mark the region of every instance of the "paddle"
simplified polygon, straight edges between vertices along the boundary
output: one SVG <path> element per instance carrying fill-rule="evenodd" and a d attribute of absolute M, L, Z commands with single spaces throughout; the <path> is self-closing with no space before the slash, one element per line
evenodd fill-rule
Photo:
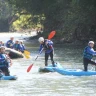
<path fill-rule="evenodd" d="M 24 50 L 24 55 L 28 60 L 30 57 L 30 52 L 26 50 Z"/>
<path fill-rule="evenodd" d="M 53 38 L 56 33 L 57 32 L 53 31 L 48 35 L 48 38 L 49 40 Z M 27 69 L 27 71 L 28 73 L 31 69 L 33 65 L 32 63 Z M 35 59 L 35 62 L 37 60 L 38 56 L 38 54 Z M 44 49 L 42 49 L 39 54 L 41 54 L 43 50 Z"/>
<path fill-rule="evenodd" d="M 28 73 L 30 71 L 33 65 L 32 63 L 28 68 L 27 71 Z M 38 56 L 38 54 L 35 59 L 35 62 L 37 60 Z M 43 50 L 44 49 L 42 49 L 39 54 L 41 54 Z"/>
<path fill-rule="evenodd" d="M 54 37 L 54 36 L 56 33 L 56 31 L 52 31 L 48 36 L 48 38 L 49 40 Z"/>

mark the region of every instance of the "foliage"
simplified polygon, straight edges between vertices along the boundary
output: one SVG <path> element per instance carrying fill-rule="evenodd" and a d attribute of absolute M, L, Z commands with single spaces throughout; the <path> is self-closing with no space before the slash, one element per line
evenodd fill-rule
<path fill-rule="evenodd" d="M 14 15 L 14 11 L 16 11 L 12 9 L 14 9 L 14 6 L 9 4 L 7 1 L 8 0 L 0 0 L 0 32 L 6 32 L 7 31 L 8 33 L 11 22 L 11 20 Z"/>
<path fill-rule="evenodd" d="M 96 10 L 95 12 L 96 6 L 96 0 L 20 0 L 10 0 L 10 4 L 14 5 L 18 10 L 18 12 L 22 12 L 22 10 L 25 10 L 34 16 L 35 15 L 40 15 L 44 14 L 45 19 L 43 23 L 42 23 L 44 26 L 44 31 L 46 32 L 50 32 L 52 30 L 56 30 L 58 35 L 65 38 L 66 40 L 70 40 L 70 41 L 78 39 L 79 40 L 84 40 L 95 39 L 96 31 Z"/>

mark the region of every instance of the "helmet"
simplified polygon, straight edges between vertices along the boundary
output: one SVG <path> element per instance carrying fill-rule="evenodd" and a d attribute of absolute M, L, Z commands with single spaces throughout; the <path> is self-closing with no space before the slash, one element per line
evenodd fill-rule
<path fill-rule="evenodd" d="M 14 39 L 14 37 L 10 37 L 10 39 Z"/>
<path fill-rule="evenodd" d="M 42 37 L 41 37 L 37 40 L 40 42 L 44 42 L 44 38 Z"/>
<path fill-rule="evenodd" d="M 94 44 L 94 41 L 89 41 L 88 45 L 89 44 L 91 44 L 89 43 Z"/>
<path fill-rule="evenodd" d="M 23 40 L 20 40 L 18 41 L 23 43 Z"/>
<path fill-rule="evenodd" d="M 19 41 L 17 38 L 15 41 Z"/>

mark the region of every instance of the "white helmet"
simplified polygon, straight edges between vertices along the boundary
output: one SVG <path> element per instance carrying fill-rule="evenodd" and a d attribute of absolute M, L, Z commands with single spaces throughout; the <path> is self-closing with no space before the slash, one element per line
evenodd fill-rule
<path fill-rule="evenodd" d="M 91 44 L 89 43 L 94 44 L 94 41 L 89 41 L 88 45 L 89 44 Z"/>
<path fill-rule="evenodd" d="M 23 40 L 20 40 L 18 41 L 23 43 Z"/>
<path fill-rule="evenodd" d="M 41 37 L 37 40 L 40 42 L 44 42 L 44 38 L 42 37 Z"/>

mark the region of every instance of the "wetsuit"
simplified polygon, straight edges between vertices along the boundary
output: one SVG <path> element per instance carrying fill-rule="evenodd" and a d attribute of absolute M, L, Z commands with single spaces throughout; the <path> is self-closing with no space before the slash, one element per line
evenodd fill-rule
<path fill-rule="evenodd" d="M 94 49 L 89 46 L 88 46 L 86 47 L 85 48 L 83 54 L 83 61 L 84 67 L 84 71 L 87 71 L 88 69 L 88 64 L 91 64 L 96 65 L 95 61 L 92 60 L 93 56 L 96 55 L 96 51 L 94 51 Z"/>
<path fill-rule="evenodd" d="M 48 58 L 50 55 L 51 61 L 53 66 L 55 67 L 54 61 L 53 58 L 53 50 L 54 52 L 53 46 L 53 42 L 50 40 L 46 40 L 48 39 L 44 40 L 44 43 L 40 45 L 39 53 L 42 49 L 43 47 L 45 51 L 45 66 L 48 66 Z M 48 44 L 46 46 L 46 41 Z"/>

